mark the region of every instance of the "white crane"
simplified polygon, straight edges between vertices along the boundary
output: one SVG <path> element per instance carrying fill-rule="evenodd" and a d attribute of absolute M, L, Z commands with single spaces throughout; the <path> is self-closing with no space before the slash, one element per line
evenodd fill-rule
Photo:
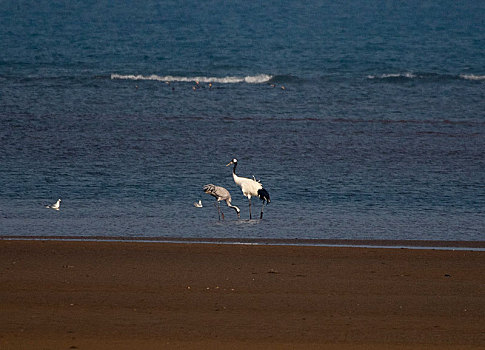
<path fill-rule="evenodd" d="M 60 205 L 61 199 L 58 199 L 55 203 L 50 205 L 47 205 L 44 207 L 56 210 L 59 210 L 60 209 Z"/>
<path fill-rule="evenodd" d="M 223 200 L 225 201 L 228 207 L 232 208 L 236 211 L 238 219 L 240 216 L 240 209 L 236 206 L 231 204 L 231 196 L 228 190 L 223 187 L 214 185 L 212 184 L 211 184 L 204 185 L 203 190 L 206 193 L 211 195 L 216 198 L 217 202 L 217 206 L 219 217 L 219 221 L 221 216 L 224 221 L 224 215 L 221 208 L 220 207 L 219 203 L 222 199 Z"/>
<path fill-rule="evenodd" d="M 262 184 L 253 177 L 253 179 L 238 176 L 236 173 L 237 159 L 234 158 L 231 162 L 225 166 L 234 165 L 232 173 L 235 183 L 242 189 L 243 195 L 247 197 L 249 202 L 249 211 L 250 219 L 252 218 L 251 211 L 251 197 L 256 196 L 260 198 L 263 202 L 260 215 L 260 219 L 264 218 L 263 217 L 263 211 L 265 202 L 270 204 L 270 197 L 268 192 L 263 188 Z"/>

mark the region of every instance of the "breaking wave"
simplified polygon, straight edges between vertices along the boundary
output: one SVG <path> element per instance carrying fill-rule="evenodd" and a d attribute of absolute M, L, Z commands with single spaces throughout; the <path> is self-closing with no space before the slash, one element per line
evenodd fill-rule
<path fill-rule="evenodd" d="M 270 76 L 272 75 L 262 74 L 251 76 L 239 77 L 235 76 L 217 77 L 207 77 L 203 76 L 189 77 L 166 75 L 168 76 L 151 75 L 147 76 L 143 75 L 131 75 L 111 74 L 111 79 L 132 80 L 145 80 L 167 82 L 192 82 L 211 83 L 230 84 L 241 83 L 258 84 L 265 83 L 269 81 L 274 77 Z"/>
<path fill-rule="evenodd" d="M 462 79 L 465 80 L 480 81 L 485 80 L 485 75 L 463 74 L 456 75 L 448 74 L 426 73 L 419 73 L 405 72 L 403 73 L 387 73 L 375 75 L 368 75 L 367 78 L 371 80 L 387 80 L 391 81 L 408 80 L 414 80 L 414 79 L 435 81 L 446 80 L 458 80 Z"/>
<path fill-rule="evenodd" d="M 461 73 L 460 78 L 467 80 L 485 80 L 485 75 L 480 75 L 466 74 L 462 74 Z"/>
<path fill-rule="evenodd" d="M 411 79 L 416 77 L 416 75 L 412 73 L 406 72 L 408 73 L 393 73 L 377 75 L 368 75 L 367 78 L 370 79 L 385 79 L 400 78 L 404 78 Z"/>
<path fill-rule="evenodd" d="M 206 76 L 189 76 L 167 75 L 158 75 L 154 74 L 150 75 L 122 74 L 112 73 L 109 78 L 113 80 L 158 81 L 167 83 L 184 82 L 214 83 L 223 84 L 238 84 L 242 83 L 251 84 L 278 83 L 301 83 L 309 80 L 293 75 L 275 75 L 263 74 L 243 76 L 234 76 L 230 75 L 222 77 Z M 401 73 L 385 73 L 365 76 L 368 80 L 388 82 L 406 82 L 411 81 L 434 82 L 443 82 L 457 80 L 462 80 L 480 82 L 485 80 L 485 75 L 465 74 L 452 74 L 403 72 Z"/>

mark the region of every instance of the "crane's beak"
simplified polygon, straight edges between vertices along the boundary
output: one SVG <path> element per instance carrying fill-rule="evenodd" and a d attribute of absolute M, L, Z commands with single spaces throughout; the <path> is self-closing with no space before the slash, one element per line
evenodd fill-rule
<path fill-rule="evenodd" d="M 234 164 L 232 160 L 231 162 L 226 165 L 227 166 Z"/>

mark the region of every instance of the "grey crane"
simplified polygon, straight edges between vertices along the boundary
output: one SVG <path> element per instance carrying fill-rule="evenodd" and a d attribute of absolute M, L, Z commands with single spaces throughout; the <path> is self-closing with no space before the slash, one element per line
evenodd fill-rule
<path fill-rule="evenodd" d="M 204 192 L 216 198 L 217 202 L 217 206 L 219 218 L 219 221 L 221 216 L 224 221 L 224 215 L 220 207 L 219 202 L 223 200 L 225 201 L 228 207 L 232 208 L 236 211 L 238 219 L 240 216 L 240 209 L 236 206 L 231 204 L 231 196 L 228 190 L 223 187 L 212 184 L 206 184 L 203 188 Z"/>

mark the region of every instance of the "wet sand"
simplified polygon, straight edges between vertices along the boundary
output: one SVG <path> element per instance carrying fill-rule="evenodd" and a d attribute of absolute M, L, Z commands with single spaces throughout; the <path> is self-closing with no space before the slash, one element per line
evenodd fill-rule
<path fill-rule="evenodd" d="M 77 242 L 0 240 L 0 349 L 485 349 L 485 251 L 461 251 L 222 244 L 111 242 Z"/>

